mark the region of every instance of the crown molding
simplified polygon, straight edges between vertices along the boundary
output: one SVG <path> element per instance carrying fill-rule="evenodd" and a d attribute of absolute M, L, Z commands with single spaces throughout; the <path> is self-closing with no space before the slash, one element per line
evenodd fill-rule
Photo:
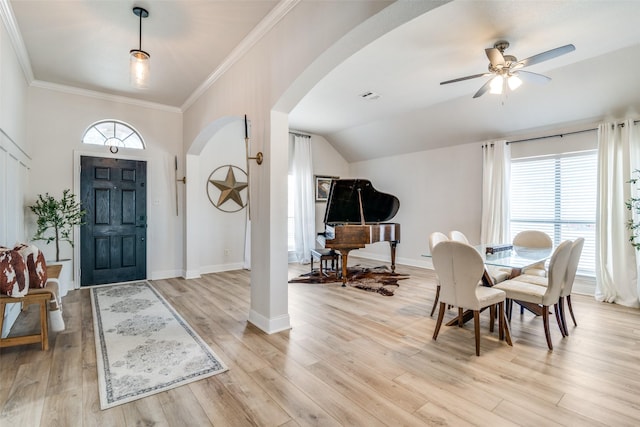
<path fill-rule="evenodd" d="M 53 83 L 38 80 L 34 80 L 31 84 L 31 86 L 65 93 L 114 102 L 131 105 L 139 107 L 160 110 L 175 113 L 183 113 L 180 108 L 163 104 L 155 103 L 112 94 L 69 86 Z"/>
<path fill-rule="evenodd" d="M 28 54 L 16 22 L 14 13 L 8 0 L 0 0 L 0 14 L 12 44 L 19 63 L 23 71 L 24 76 L 28 84 L 32 84 L 34 77 Z"/>
<path fill-rule="evenodd" d="M 195 103 L 197 99 L 201 96 L 227 71 L 278 23 L 282 18 L 302 0 L 281 0 L 231 52 L 220 65 L 187 99 L 181 107 L 182 111 L 185 111 Z"/>

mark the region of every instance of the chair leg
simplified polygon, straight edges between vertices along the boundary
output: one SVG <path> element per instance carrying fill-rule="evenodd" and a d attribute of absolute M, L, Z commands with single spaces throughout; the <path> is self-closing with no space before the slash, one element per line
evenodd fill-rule
<path fill-rule="evenodd" d="M 508 298 L 504 301 L 506 302 L 505 308 L 506 312 L 506 316 L 509 322 L 511 321 L 512 316 L 512 312 L 513 300 Z"/>
<path fill-rule="evenodd" d="M 553 350 L 553 347 L 550 334 L 549 325 L 549 307 L 547 306 L 543 306 L 542 309 L 543 322 L 545 335 L 549 350 Z"/>
<path fill-rule="evenodd" d="M 490 332 L 494 332 L 494 323 L 496 315 L 496 307 L 495 305 L 491 305 L 489 308 L 490 312 L 490 319 L 489 328 Z"/>
<path fill-rule="evenodd" d="M 462 307 L 459 307 L 458 310 L 458 326 L 462 328 L 464 325 L 464 311 Z"/>
<path fill-rule="evenodd" d="M 564 297 L 561 296 L 559 299 L 558 305 L 560 312 L 560 316 L 562 323 L 562 327 L 564 331 L 564 336 L 569 336 L 569 333 L 566 320 L 565 306 L 565 302 Z"/>
<path fill-rule="evenodd" d="M 505 303 L 501 301 L 498 305 L 499 326 L 500 330 L 500 338 L 502 341 L 504 333 L 504 338 L 508 345 L 513 346 L 511 336 L 509 323 L 507 322 L 505 310 Z"/>
<path fill-rule="evenodd" d="M 476 355 L 479 356 L 480 354 L 480 320 L 479 316 L 480 312 L 477 310 L 473 310 L 474 322 L 474 331 L 475 339 Z"/>
<path fill-rule="evenodd" d="M 567 295 L 566 299 L 570 314 L 574 324 L 574 326 L 578 326 L 577 325 L 573 311 L 572 306 L 571 299 L 571 295 Z"/>
<path fill-rule="evenodd" d="M 556 319 L 557 322 L 561 333 L 564 338 L 566 335 L 563 324 L 561 310 L 559 306 L 559 302 L 555 304 L 554 305 L 554 311 Z"/>
<path fill-rule="evenodd" d="M 504 312 L 504 304 L 505 303 L 501 302 L 497 304 L 498 312 L 498 323 L 499 335 L 499 339 L 502 340 L 504 339 L 504 318 L 503 320 Z M 492 320 L 492 325 L 493 323 L 493 318 Z"/>
<path fill-rule="evenodd" d="M 430 317 L 433 317 L 435 310 L 438 304 L 439 298 L 440 289 L 440 285 L 437 285 L 435 298 L 430 315 Z"/>
<path fill-rule="evenodd" d="M 433 336 L 433 340 L 436 340 L 443 320 L 445 311 L 446 309 L 446 304 L 443 302 L 441 302 L 440 305 L 437 321 Z"/>

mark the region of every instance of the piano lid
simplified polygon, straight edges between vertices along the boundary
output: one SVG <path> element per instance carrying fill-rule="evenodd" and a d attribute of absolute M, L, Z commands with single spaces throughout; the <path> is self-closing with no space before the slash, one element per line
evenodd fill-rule
<path fill-rule="evenodd" d="M 384 193 L 378 191 L 374 188 L 369 180 L 361 179 L 340 179 L 332 181 L 326 207 L 324 222 L 326 224 L 333 224 L 344 223 L 361 224 L 360 211 L 360 206 L 358 196 L 358 189 L 360 189 L 365 220 L 368 223 L 377 223 L 389 221 L 395 216 L 399 208 L 400 203 L 397 197 Z"/>

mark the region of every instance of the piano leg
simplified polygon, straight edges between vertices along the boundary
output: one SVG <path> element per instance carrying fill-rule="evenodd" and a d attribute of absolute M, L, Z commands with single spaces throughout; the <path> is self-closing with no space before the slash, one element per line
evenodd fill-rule
<path fill-rule="evenodd" d="M 397 241 L 390 241 L 391 255 L 391 269 L 394 274 L 395 271 L 395 267 L 396 251 Z"/>
<path fill-rule="evenodd" d="M 346 287 L 346 284 L 348 276 L 348 267 L 347 269 L 348 261 L 348 254 L 350 250 L 348 249 L 339 249 L 338 251 L 340 252 L 342 261 L 342 287 Z"/>

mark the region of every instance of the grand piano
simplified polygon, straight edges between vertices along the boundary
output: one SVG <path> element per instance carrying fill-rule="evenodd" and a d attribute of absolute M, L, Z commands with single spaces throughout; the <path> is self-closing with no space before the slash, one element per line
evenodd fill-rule
<path fill-rule="evenodd" d="M 324 219 L 325 226 L 324 241 L 320 240 L 324 247 L 333 249 L 341 253 L 342 261 L 342 281 L 344 287 L 347 280 L 347 264 L 349 251 L 356 249 L 363 248 L 368 244 L 386 241 L 390 243 L 391 255 L 391 270 L 395 273 L 395 263 L 396 247 L 400 240 L 400 224 L 387 222 L 395 216 L 399 208 L 399 200 L 395 196 L 377 191 L 367 179 L 339 179 L 332 181 L 329 193 Z"/>

